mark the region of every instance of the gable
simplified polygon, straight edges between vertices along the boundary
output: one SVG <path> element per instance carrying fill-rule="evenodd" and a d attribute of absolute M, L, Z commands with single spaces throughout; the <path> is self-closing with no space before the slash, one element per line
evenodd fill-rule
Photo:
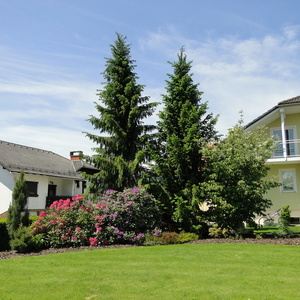
<path fill-rule="evenodd" d="M 283 113 L 286 115 L 299 114 L 300 112 L 300 96 L 298 96 L 293 98 L 281 101 L 277 105 L 273 107 L 269 110 L 261 115 L 257 118 L 250 122 L 245 126 L 245 130 L 247 131 L 259 126 L 267 126 L 273 122 L 281 118 L 281 113 Z"/>

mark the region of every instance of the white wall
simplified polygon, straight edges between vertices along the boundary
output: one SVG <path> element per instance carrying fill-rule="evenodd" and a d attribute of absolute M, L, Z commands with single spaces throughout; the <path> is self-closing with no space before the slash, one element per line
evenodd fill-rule
<path fill-rule="evenodd" d="M 25 174 L 25 180 L 28 181 L 38 182 L 37 192 L 38 196 L 39 197 L 28 197 L 28 209 L 43 209 L 45 208 L 47 193 L 48 195 L 48 183 L 49 181 L 47 176 L 33 175 L 31 175 Z"/>
<path fill-rule="evenodd" d="M 74 196 L 82 193 L 82 183 L 81 181 L 78 189 L 75 180 L 69 179 L 64 179 L 55 177 L 51 177 L 38 175 L 33 175 L 25 174 L 25 180 L 28 181 L 38 182 L 38 186 L 37 197 L 28 197 L 28 208 L 31 210 L 38 210 L 45 209 L 46 202 L 46 198 L 48 194 L 48 185 L 51 184 L 56 185 L 56 195 L 67 195 Z M 16 179 L 18 178 L 19 174 L 13 174 L 3 169 L 0 165 L 0 213 L 7 211 L 12 198 L 12 193 Z"/>
<path fill-rule="evenodd" d="M 1 166 L 0 167 L 0 213 L 6 212 L 12 199 L 12 192 L 14 185 L 14 178 L 13 174 L 12 174 L 6 170 Z"/>

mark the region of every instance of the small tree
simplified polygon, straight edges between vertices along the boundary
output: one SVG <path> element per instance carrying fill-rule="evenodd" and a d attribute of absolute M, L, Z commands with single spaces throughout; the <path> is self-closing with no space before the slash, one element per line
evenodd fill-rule
<path fill-rule="evenodd" d="M 89 188 L 91 193 L 102 192 L 108 189 L 114 189 L 120 191 L 124 188 L 132 187 L 137 185 L 143 170 L 142 163 L 146 160 L 145 151 L 145 147 L 146 143 L 149 139 L 149 134 L 156 126 L 143 124 L 143 119 L 152 115 L 158 103 L 148 103 L 149 97 L 141 96 L 144 86 L 137 83 L 138 78 L 134 70 L 135 66 L 130 54 L 130 45 L 126 44 L 126 38 L 117 33 L 117 38 L 113 46 L 111 45 L 112 58 L 106 58 L 106 67 L 103 73 L 104 79 L 106 80 L 104 88 L 99 93 L 99 103 L 96 103 L 96 108 L 100 116 L 92 116 L 87 120 L 101 133 L 106 133 L 107 136 L 98 135 L 86 133 L 87 137 L 97 144 L 97 147 L 93 149 L 97 154 L 86 159 L 100 171 L 93 175 L 85 175 L 89 183 Z"/>
<path fill-rule="evenodd" d="M 293 231 L 289 229 L 290 220 L 291 216 L 291 210 L 289 209 L 289 205 L 282 207 L 280 211 L 279 226 L 278 235 L 281 236 L 289 236 L 293 234 Z"/>
<path fill-rule="evenodd" d="M 28 211 L 27 206 L 28 193 L 25 179 L 24 178 L 24 172 L 22 171 L 19 176 L 15 184 L 12 196 L 12 201 L 9 207 L 8 212 L 7 224 L 8 230 L 9 235 L 12 240 L 15 232 L 21 225 L 28 226 L 29 222 L 29 215 Z"/>
<path fill-rule="evenodd" d="M 206 181 L 200 184 L 202 198 L 205 199 L 208 206 L 207 216 L 208 220 L 215 222 L 222 228 L 226 228 L 238 233 L 244 228 L 243 222 L 253 222 L 255 215 L 259 215 L 267 209 L 271 205 L 271 201 L 265 197 L 266 192 L 270 189 L 280 185 L 272 180 L 266 178 L 268 169 L 269 169 L 265 164 L 266 160 L 270 157 L 274 149 L 274 142 L 272 138 L 265 138 L 265 129 L 261 128 L 254 132 L 245 132 L 242 125 L 243 121 L 241 119 L 237 125 L 230 129 L 226 138 L 221 142 L 217 144 L 207 146 L 204 152 L 204 158 L 207 165 L 205 169 L 206 177 Z"/>

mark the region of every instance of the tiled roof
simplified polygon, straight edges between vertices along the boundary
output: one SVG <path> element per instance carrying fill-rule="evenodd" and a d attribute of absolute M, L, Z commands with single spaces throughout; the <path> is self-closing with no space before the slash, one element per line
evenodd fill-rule
<path fill-rule="evenodd" d="M 282 101 L 278 103 L 278 106 L 282 106 L 290 104 L 300 104 L 300 96 L 299 96 L 286 100 Z"/>
<path fill-rule="evenodd" d="M 277 109 L 277 108 L 282 107 L 289 105 L 300 104 L 300 96 L 297 96 L 286 100 L 280 101 L 277 105 L 273 107 L 269 110 L 255 119 L 248 123 L 245 127 L 246 128 L 247 128 L 254 124 L 258 121 L 260 120 L 269 114 Z"/>
<path fill-rule="evenodd" d="M 75 169 L 72 161 L 53 152 L 36 148 L 26 146 L 3 141 L 0 140 L 0 165 L 9 171 L 14 172 L 19 172 L 23 170 L 25 174 L 29 174 L 44 175 L 64 178 L 77 179 L 81 179 L 80 175 Z"/>

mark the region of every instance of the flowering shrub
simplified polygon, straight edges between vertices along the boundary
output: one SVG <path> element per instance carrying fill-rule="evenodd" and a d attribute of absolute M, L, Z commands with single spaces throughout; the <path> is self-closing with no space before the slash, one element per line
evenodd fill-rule
<path fill-rule="evenodd" d="M 122 192 L 118 192 L 113 190 L 109 190 L 104 194 L 98 203 L 104 207 L 105 216 L 103 220 L 103 228 L 106 229 L 98 233 L 99 240 L 104 240 L 109 243 L 116 241 L 119 243 L 126 243 L 131 242 L 138 243 L 144 238 L 144 234 L 152 231 L 161 224 L 160 213 L 153 196 L 147 193 L 141 187 L 136 187 L 132 189 L 127 189 Z"/>
<path fill-rule="evenodd" d="M 89 239 L 94 233 L 95 229 L 94 225 L 99 222 L 97 216 L 102 213 L 103 207 L 87 204 L 82 196 L 79 195 L 70 199 L 55 201 L 51 204 L 49 211 L 45 212 L 46 211 L 41 212 L 37 221 L 33 224 L 34 234 L 42 234 L 45 246 L 48 247 L 73 247 L 87 245 L 89 244 Z"/>
<path fill-rule="evenodd" d="M 79 195 L 71 199 L 55 201 L 47 212 L 41 212 L 39 217 L 33 225 L 34 234 L 42 234 L 45 247 L 74 247 L 88 245 L 93 246 L 106 244 L 127 243 L 142 243 L 145 234 L 153 232 L 160 224 L 160 214 L 154 197 L 148 194 L 142 188 L 137 187 L 120 192 L 109 190 L 95 203 L 88 203 L 83 197 Z"/>

